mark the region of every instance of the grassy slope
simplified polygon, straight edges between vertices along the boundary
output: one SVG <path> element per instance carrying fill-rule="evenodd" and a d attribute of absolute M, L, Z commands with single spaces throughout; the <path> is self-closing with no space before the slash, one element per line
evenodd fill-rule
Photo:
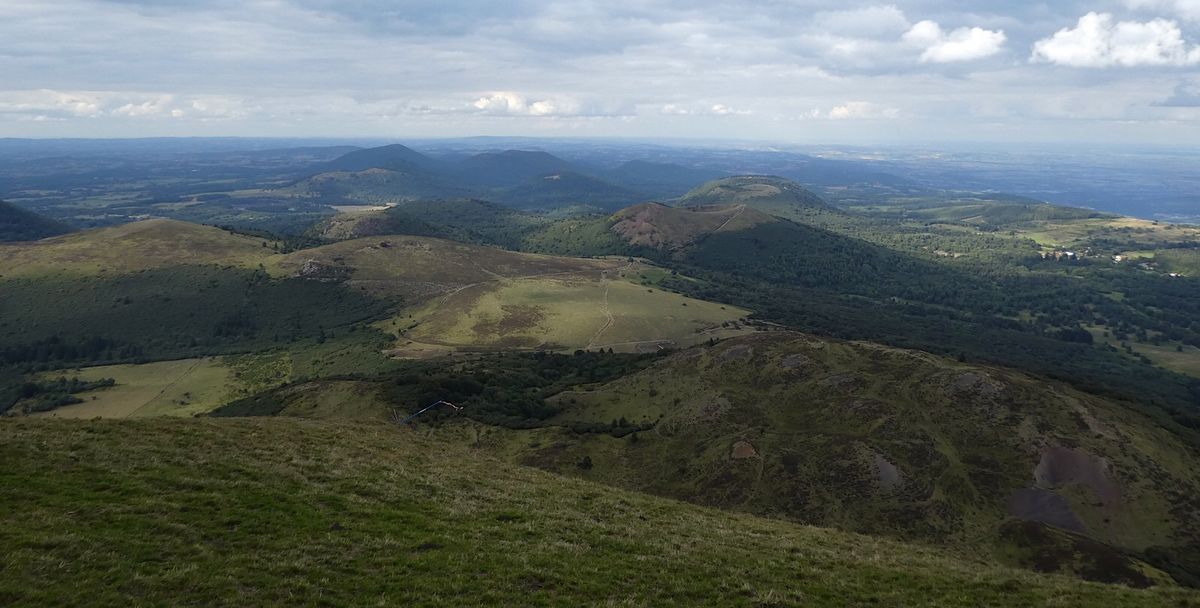
<path fill-rule="evenodd" d="M 0 276 L 7 278 L 42 275 L 54 273 L 85 274 L 128 272 L 179 265 L 229 265 L 251 269 L 271 257 L 271 249 L 264 247 L 262 239 L 231 233 L 217 228 L 170 220 L 146 220 L 127 224 L 65 235 L 31 243 L 0 245 Z"/>
<path fill-rule="evenodd" d="M 1124 406 L 1010 371 L 956 363 L 917 352 L 775 332 L 726 341 L 717 347 L 684 352 L 644 372 L 592 389 L 562 394 L 553 401 L 566 408 L 556 422 L 606 422 L 620 418 L 656 427 L 637 441 L 546 430 L 524 439 L 500 436 L 502 449 L 524 462 L 567 473 L 586 455 L 597 464 L 587 475 L 623 486 L 700 502 L 864 532 L 893 534 L 970 546 L 993 546 L 1013 492 L 1036 485 L 1033 473 L 1046 446 L 1066 446 L 1106 461 L 1107 478 L 1120 489 L 1120 498 L 1106 502 L 1086 485 L 1041 486 L 1061 494 L 1093 537 L 1140 552 L 1154 546 L 1184 546 L 1197 542 L 1196 511 L 1189 497 L 1200 491 L 1195 450 L 1182 439 Z M 894 488 L 882 486 L 877 456 L 898 469 L 902 482 Z M 730 459 L 733 446 L 741 440 L 751 445 L 756 455 L 746 460 Z"/>
<path fill-rule="evenodd" d="M 315 379 L 360 374 L 369 375 L 394 370 L 399 364 L 382 353 L 389 342 L 383 334 L 362 329 L 320 342 L 306 341 L 290 344 L 285 348 L 240 355 L 160 361 L 149 363 L 94 366 L 28 375 L 29 379 L 48 381 L 60 378 L 90 380 L 113 378 L 116 385 L 75 393 L 84 403 L 63 406 L 34 416 L 66 418 L 138 418 L 160 416 L 190 416 L 208 412 L 237 399 L 260 393 L 299 379 Z M 362 393 L 350 392 L 339 394 L 327 383 L 317 382 L 322 391 L 312 391 L 313 400 L 286 412 L 293 415 L 339 416 L 350 417 L 346 412 L 361 412 L 375 405 Z M 388 409 L 379 405 L 371 411 L 381 417 Z M 24 402 L 18 401 L 13 411 L 20 411 Z M 7 381 L 16 383 L 18 376 Z"/>
<path fill-rule="evenodd" d="M 613 224 L 611 229 L 631 245 L 667 249 L 683 247 L 719 231 L 732 231 L 745 230 L 761 224 L 778 220 L 743 205 L 725 205 L 708 207 L 682 208 L 667 207 L 657 203 L 644 203 L 621 210 L 612 216 Z"/>
<path fill-rule="evenodd" d="M 0 604 L 171 605 L 204 604 L 270 605 L 711 605 L 1136 606 L 1197 605 L 1197 594 L 1177 589 L 1138 591 L 1004 569 L 982 561 L 952 559 L 930 549 L 717 511 L 611 489 L 507 465 L 394 428 L 276 420 L 235 421 L 223 420 L 88 422 L 2 420 L 0 428 L 0 547 Z"/>
<path fill-rule="evenodd" d="M 723 322 L 734 321 L 747 315 L 749 311 L 694 299 L 657 289 L 646 288 L 615 277 L 602 279 L 599 272 L 591 276 L 553 277 L 497 281 L 460 291 L 446 298 L 436 300 L 418 310 L 401 314 L 391 326 L 387 321 L 380 327 L 404 329 L 403 338 L 422 343 L 469 347 L 503 347 L 569 349 L 584 348 L 610 348 L 632 352 L 639 345 L 663 340 L 685 345 L 708 339 L 709 334 L 701 332 L 716 330 Z"/>
<path fill-rule="evenodd" d="M 97 366 L 83 369 L 79 373 L 57 372 L 45 374 L 47 379 L 59 377 L 77 377 L 87 380 L 114 378 L 116 385 L 78 394 L 85 402 L 57 408 L 37 415 L 68 418 L 89 418 L 99 416 L 107 418 L 119 418 L 153 416 L 188 416 L 209 411 L 225 403 L 234 392 L 232 375 L 228 367 L 215 357 L 158 362 L 140 365 Z"/>
<path fill-rule="evenodd" d="M 414 299 L 445 292 L 468 285 L 505 278 L 581 273 L 615 268 L 621 264 L 613 260 L 591 260 L 520 253 L 489 247 L 473 246 L 440 239 L 398 235 L 384 235 L 339 242 L 312 249 L 297 251 L 273 262 L 269 268 L 276 274 L 295 275 L 312 259 L 330 268 L 345 268 L 348 285 L 379 295 L 404 297 Z"/>
<path fill-rule="evenodd" d="M 816 194 L 790 180 L 766 176 L 741 176 L 715 180 L 704 184 L 688 192 L 677 202 L 684 207 L 723 205 L 736 205 L 748 207 L 759 212 L 801 223 L 817 224 L 846 216 L 842 212 L 831 207 Z"/>

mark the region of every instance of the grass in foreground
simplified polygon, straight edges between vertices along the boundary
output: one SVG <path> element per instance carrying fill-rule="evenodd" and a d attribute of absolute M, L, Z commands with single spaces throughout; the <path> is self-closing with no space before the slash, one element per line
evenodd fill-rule
<path fill-rule="evenodd" d="M 433 443 L 417 432 L 390 427 L 275 420 L 66 421 L 15 419 L 0 421 L 0 571 L 0 604 L 11 605 L 493 605 L 672 605 L 1200 606 L 1200 595 L 1179 589 L 1131 590 L 953 560 L 930 549 L 713 510 L 627 492 L 513 466 Z"/>

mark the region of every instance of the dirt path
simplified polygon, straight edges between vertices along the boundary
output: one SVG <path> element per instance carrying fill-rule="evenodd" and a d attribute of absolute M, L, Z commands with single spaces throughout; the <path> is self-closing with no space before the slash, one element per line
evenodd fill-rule
<path fill-rule="evenodd" d="M 601 280 L 605 280 L 605 289 L 603 299 L 603 310 L 607 318 L 606 323 L 596 332 L 585 346 L 583 350 L 589 350 L 593 348 L 595 343 L 603 333 L 609 329 L 614 324 L 615 320 L 609 305 L 609 297 L 611 280 L 606 277 Z"/>
<path fill-rule="evenodd" d="M 606 282 L 603 301 L 603 309 L 607 319 L 605 325 L 596 332 L 584 348 L 584 350 L 589 350 L 593 348 L 598 338 L 615 323 L 615 318 L 611 311 L 609 303 L 609 296 L 611 284 L 613 279 L 608 278 L 608 271 L 604 269 L 601 273 L 602 281 Z M 630 262 L 625 266 L 615 271 L 619 277 L 622 272 L 631 270 L 635 262 Z"/>
<path fill-rule="evenodd" d="M 746 204 L 741 204 L 735 214 L 729 218 L 720 226 L 712 232 L 718 232 L 726 227 L 730 223 L 742 215 L 746 208 Z"/>
<path fill-rule="evenodd" d="M 460 286 L 445 294 L 441 298 L 441 304 L 445 304 L 448 299 L 457 294 L 467 289 L 481 285 L 506 281 L 514 281 L 557 276 L 575 276 L 582 275 L 584 272 L 576 271 L 568 271 L 520 276 L 506 277 L 481 268 L 481 270 L 489 274 L 496 276 L 496 278 L 472 283 Z M 600 271 L 603 273 L 608 271 Z"/>
<path fill-rule="evenodd" d="M 188 376 L 205 361 L 205 358 L 198 358 L 195 362 L 169 383 L 164 386 L 160 391 L 137 408 L 127 414 L 125 417 L 128 418 L 135 416 L 137 413 L 162 396 L 172 387 Z"/>

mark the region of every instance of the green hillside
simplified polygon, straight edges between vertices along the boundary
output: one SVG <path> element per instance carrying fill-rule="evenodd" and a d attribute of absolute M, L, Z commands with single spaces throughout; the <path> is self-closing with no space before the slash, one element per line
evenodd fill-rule
<path fill-rule="evenodd" d="M 573 166 L 567 161 L 542 151 L 515 150 L 506 150 L 499 152 L 487 152 L 471 156 L 459 162 L 450 172 L 456 179 L 477 187 L 492 188 L 509 188 L 536 177 L 573 170 Z"/>
<path fill-rule="evenodd" d="M 1200 544 L 1200 513 L 1192 499 L 1200 490 L 1194 438 L 1169 433 L 1152 417 L 1063 385 L 1001 369 L 960 364 L 921 353 L 784 332 L 764 332 L 678 353 L 641 372 L 600 386 L 579 387 L 548 400 L 559 412 L 547 424 L 566 428 L 621 420 L 621 426 L 642 428 L 637 441 L 547 429 L 528 437 L 493 436 L 496 448 L 523 463 L 574 474 L 581 458 L 595 464 L 585 476 L 624 487 L 701 503 L 864 533 L 881 534 L 982 550 L 1016 564 L 1135 584 L 1148 582 L 1127 555 L 1146 560 L 1189 581 L 1200 581 L 1195 566 Z M 1008 518 L 1053 525 L 1110 546 L 1086 549 L 1094 554 L 1081 559 L 1045 533 L 1016 533 Z M 1057 559 L 1033 557 L 1063 550 Z"/>
<path fill-rule="evenodd" d="M 834 213 L 833 209 L 817 195 L 795 182 L 782 178 L 770 176 L 738 176 L 715 180 L 704 184 L 688 192 L 678 201 L 681 206 L 694 207 L 716 205 L 745 205 L 771 215 L 798 221 L 815 214 Z"/>
<path fill-rule="evenodd" d="M 548 218 L 480 199 L 435 199 L 405 202 L 394 206 L 369 212 L 342 213 L 317 225 L 311 232 L 318 237 L 330 240 L 341 240 L 375 235 L 400 234 L 446 238 L 466 243 L 499 245 L 518 250 L 526 236 L 550 223 Z"/>
<path fill-rule="evenodd" d="M 571 171 L 559 171 L 529 178 L 521 183 L 497 193 L 495 200 L 516 207 L 529 209 L 565 207 L 575 205 L 593 207 L 604 209 L 616 209 L 637 201 L 640 195 L 615 184 L 594 177 Z"/>
<path fill-rule="evenodd" d="M 278 195 L 306 199 L 315 199 L 326 204 L 384 204 L 425 198 L 455 196 L 466 191 L 445 182 L 435 174 L 420 168 L 403 168 L 399 169 L 372 168 L 360 171 L 336 171 L 321 173 L 284 188 L 269 193 Z"/>
<path fill-rule="evenodd" d="M 500 279 L 599 272 L 614 269 L 622 264 L 616 260 L 585 259 L 524 253 L 433 238 L 403 235 L 377 235 L 300 250 L 271 260 L 267 270 L 278 275 L 310 279 L 314 282 L 343 283 L 355 289 L 409 303 L 471 285 Z"/>
<path fill-rule="evenodd" d="M 770 330 L 647 360 L 592 352 L 566 356 L 481 357 L 468 363 L 431 360 L 397 373 L 290 385 L 217 410 L 222 415 L 288 415 L 385 420 L 391 411 L 411 412 L 438 398 L 468 405 L 464 417 L 521 431 L 492 428 L 483 434 L 452 423 L 435 432 L 441 441 L 489 450 L 514 462 L 707 505 L 852 531 L 926 542 L 987 555 L 1013 565 L 1143 586 L 1170 576 L 1192 585 L 1200 584 L 1200 531 L 1193 497 L 1200 487 L 1194 436 L 1167 431 L 1152 411 L 1083 393 L 1062 384 L 1000 368 L 964 364 L 918 352 Z"/>
<path fill-rule="evenodd" d="M 714 170 L 697 168 L 668 163 L 639 160 L 632 160 L 600 173 L 602 177 L 636 191 L 646 193 L 648 198 L 667 199 L 678 197 L 695 188 L 697 184 L 701 184 L 719 177 L 723 172 Z"/>
<path fill-rule="evenodd" d="M 61 223 L 39 215 L 10 203 L 0 200 L 0 242 L 11 241 L 26 241 L 39 239 L 69 232 L 71 228 Z"/>
<path fill-rule="evenodd" d="M 358 172 L 374 169 L 400 170 L 422 168 L 428 169 L 434 167 L 436 163 L 433 159 L 407 147 L 399 144 L 389 145 L 352 151 L 333 160 L 320 165 L 321 172 Z"/>
<path fill-rule="evenodd" d="M 611 231 L 622 237 L 629 245 L 671 251 L 695 244 L 715 233 L 723 231 L 732 232 L 751 229 L 761 224 L 774 223 L 777 219 L 745 205 L 728 205 L 682 208 L 669 207 L 656 203 L 645 203 L 621 210 L 611 217 Z"/>
<path fill-rule="evenodd" d="M 51 274 L 70 275 L 93 275 L 103 273 L 129 273 L 180 265 L 214 265 L 253 268 L 267 259 L 273 252 L 267 241 L 213 227 L 172 220 L 154 219 L 64 235 L 34 243 L 0 244 L 0 277 L 33 277 Z"/>
<path fill-rule="evenodd" d="M 1188 606 L 1199 601 L 1194 592 L 1165 588 L 1140 591 L 1006 569 L 984 559 L 949 555 L 932 549 L 717 511 L 559 477 L 511 465 L 397 427 L 274 420 L 66 422 L 0 419 L 0 544 L 5 547 L 0 602 L 11 605 L 84 604 L 97 606 L 226 604 L 417 605 L 691 605 L 926 606 Z"/>

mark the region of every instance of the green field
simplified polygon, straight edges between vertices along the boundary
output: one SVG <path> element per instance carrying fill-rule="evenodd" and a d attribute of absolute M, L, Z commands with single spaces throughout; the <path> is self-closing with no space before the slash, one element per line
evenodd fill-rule
<path fill-rule="evenodd" d="M 1153 256 L 1161 271 L 1176 273 L 1189 277 L 1200 277 L 1200 250 L 1194 249 L 1166 249 L 1155 251 Z"/>
<path fill-rule="evenodd" d="M 65 421 L 0 419 L 0 544 L 3 548 L 0 602 L 7 605 L 356 605 L 853 606 L 1197 606 L 1200 595 L 1174 587 L 1137 590 L 1003 568 L 981 557 L 952 556 L 934 549 L 707 509 L 517 467 L 395 427 L 278 420 Z"/>
<path fill-rule="evenodd" d="M 122 418 L 160 416 L 188 416 L 209 411 L 223 404 L 235 393 L 233 376 L 230 369 L 218 358 L 199 358 L 135 365 L 115 365 L 84 368 L 77 373 L 68 371 L 45 374 L 45 380 L 64 376 L 92 380 L 112 378 L 117 382 L 114 386 L 77 394 L 85 402 L 57 408 L 34 416 L 69 418 Z"/>
<path fill-rule="evenodd" d="M 1027 227 L 1019 228 L 1018 233 L 1034 240 L 1040 245 L 1048 247 L 1078 247 L 1090 239 L 1103 238 L 1128 238 L 1144 244 L 1160 244 L 1193 241 L 1200 237 L 1200 229 L 1126 217 L 1080 219 L 1067 221 L 1059 220 L 1036 222 Z"/>
<path fill-rule="evenodd" d="M 701 301 L 658 289 L 634 284 L 619 278 L 607 279 L 597 273 L 592 276 L 549 277 L 496 281 L 461 290 L 382 324 L 398 332 L 400 349 L 409 349 L 429 345 L 457 348 L 531 348 L 555 350 L 606 348 L 627 352 L 656 348 L 661 341 L 683 346 L 731 333 L 720 326 L 747 316 L 747 310 Z"/>
<path fill-rule="evenodd" d="M 295 276 L 342 281 L 353 288 L 393 300 L 416 301 L 469 285 L 498 279 L 571 274 L 614 269 L 624 264 L 618 260 L 573 258 L 514 252 L 497 248 L 462 244 L 441 239 L 398 235 L 384 235 L 338 242 L 311 249 L 306 249 L 272 260 L 267 267 L 274 275 Z"/>
<path fill-rule="evenodd" d="M 1168 344 L 1158 345 L 1146 342 L 1128 341 L 1129 345 L 1136 354 L 1143 355 L 1150 359 L 1157 366 L 1195 377 L 1200 379 L 1200 349 L 1193 346 L 1181 344 Z M 1106 336 L 1104 328 L 1090 326 L 1089 330 L 1093 335 L 1096 341 L 1105 343 L 1117 348 L 1122 348 L 1122 343 L 1110 335 Z"/>

